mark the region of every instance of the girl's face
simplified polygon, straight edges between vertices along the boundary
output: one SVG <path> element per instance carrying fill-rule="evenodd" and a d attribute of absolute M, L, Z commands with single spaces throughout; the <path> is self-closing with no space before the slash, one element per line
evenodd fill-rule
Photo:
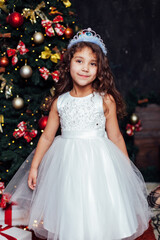
<path fill-rule="evenodd" d="M 92 49 L 86 46 L 86 47 L 76 51 L 71 60 L 70 67 L 70 74 L 72 78 L 73 84 L 73 86 L 81 87 L 90 86 L 90 87 L 92 86 L 92 82 L 96 79 L 97 73 L 97 68 L 98 70 L 97 63 L 97 58 L 95 53 L 93 53 Z"/>

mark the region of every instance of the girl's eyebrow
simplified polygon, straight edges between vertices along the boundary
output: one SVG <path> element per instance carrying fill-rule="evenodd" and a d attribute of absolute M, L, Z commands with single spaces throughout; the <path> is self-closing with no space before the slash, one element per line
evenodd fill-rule
<path fill-rule="evenodd" d="M 79 58 L 84 59 L 82 56 L 76 56 L 73 58 Z M 90 60 L 93 61 L 97 62 L 97 59 L 95 58 Z"/>

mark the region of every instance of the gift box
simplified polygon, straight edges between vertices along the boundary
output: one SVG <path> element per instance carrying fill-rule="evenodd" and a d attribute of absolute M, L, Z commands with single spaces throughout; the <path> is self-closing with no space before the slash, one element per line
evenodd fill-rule
<path fill-rule="evenodd" d="M 21 208 L 17 205 L 12 205 L 12 202 L 10 205 L 3 209 L 4 208 L 0 208 L 0 225 L 2 225 L 6 224 L 12 226 L 18 226 L 22 225 L 27 226 L 28 224 L 28 216 L 27 211 Z"/>
<path fill-rule="evenodd" d="M 31 240 L 32 238 L 32 233 L 28 231 L 15 227 L 12 227 L 4 225 L 5 226 L 0 226 L 0 240 Z"/>

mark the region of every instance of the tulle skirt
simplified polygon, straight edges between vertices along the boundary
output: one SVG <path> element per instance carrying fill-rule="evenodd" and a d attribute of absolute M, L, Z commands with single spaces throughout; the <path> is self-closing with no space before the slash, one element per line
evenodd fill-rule
<path fill-rule="evenodd" d="M 148 227 L 148 223 L 151 215 L 146 198 L 147 194 L 146 187 L 142 175 L 132 162 L 129 162 L 126 156 L 106 137 L 92 137 L 87 139 L 86 137 L 71 137 L 57 136 L 53 143 L 45 155 L 39 167 L 36 189 L 33 191 L 28 188 L 27 183 L 28 174 L 31 162 L 34 152 L 28 157 L 6 188 L 6 192 L 9 192 L 13 195 L 12 200 L 18 202 L 21 207 L 25 208 L 28 213 L 28 220 L 29 228 L 34 230 L 37 236 L 43 238 L 50 240 L 118 240 L 123 239 L 132 240 L 141 235 Z"/>

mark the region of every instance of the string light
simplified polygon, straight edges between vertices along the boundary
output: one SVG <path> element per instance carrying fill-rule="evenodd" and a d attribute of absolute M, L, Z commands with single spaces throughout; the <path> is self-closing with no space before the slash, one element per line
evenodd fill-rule
<path fill-rule="evenodd" d="M 12 142 L 13 143 L 15 143 L 14 139 Z"/>
<path fill-rule="evenodd" d="M 7 29 L 7 27 L 4 28 Z"/>
<path fill-rule="evenodd" d="M 16 28 L 17 32 L 19 29 L 20 28 Z"/>
<path fill-rule="evenodd" d="M 25 114 L 21 113 L 21 117 L 22 116 Z"/>
<path fill-rule="evenodd" d="M 48 44 L 49 48 L 51 45 L 52 44 Z"/>
<path fill-rule="evenodd" d="M 9 147 L 11 144 L 12 143 L 8 143 Z"/>
<path fill-rule="evenodd" d="M 22 146 L 19 146 L 20 149 L 22 149 Z"/>
<path fill-rule="evenodd" d="M 6 108 L 6 106 L 3 107 Z"/>
<path fill-rule="evenodd" d="M 38 61 L 38 59 L 35 59 L 35 61 Z"/>
<path fill-rule="evenodd" d="M 7 172 L 9 172 L 8 168 L 6 171 Z"/>

